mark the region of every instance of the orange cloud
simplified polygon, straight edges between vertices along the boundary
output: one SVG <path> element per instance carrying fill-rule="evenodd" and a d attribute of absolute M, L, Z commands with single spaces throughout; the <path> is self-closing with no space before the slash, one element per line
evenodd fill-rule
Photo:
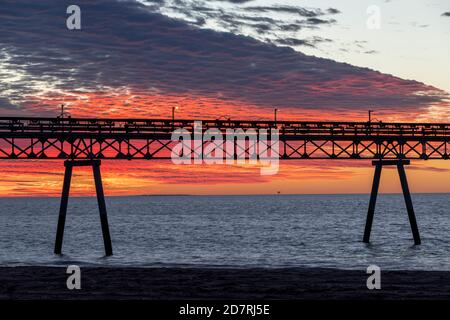
<path fill-rule="evenodd" d="M 65 105 L 65 111 L 69 112 L 73 117 L 141 118 L 172 118 L 172 107 L 178 107 L 175 115 L 177 119 L 221 119 L 226 118 L 248 120 L 273 120 L 275 107 L 266 107 L 237 100 L 229 100 L 188 94 L 178 95 L 132 91 L 128 89 L 112 89 L 108 92 L 64 92 L 52 95 L 43 95 L 32 97 L 27 97 L 27 115 L 46 116 L 55 116 L 59 114 L 61 105 Z M 277 119 L 288 121 L 367 121 L 367 109 L 360 110 L 346 109 L 329 109 L 290 107 L 278 108 Z M 412 107 L 401 109 L 380 108 L 375 110 L 374 117 L 385 122 L 394 121 L 402 122 L 419 121 L 442 122 L 450 119 L 450 102 L 446 100 L 431 105 L 424 110 Z"/>
<path fill-rule="evenodd" d="M 228 165 L 175 165 L 168 161 L 117 161 L 113 161 L 103 161 L 102 174 L 105 191 L 108 196 L 119 195 L 176 194 L 273 194 L 279 192 L 284 194 L 297 193 L 365 193 L 370 191 L 373 170 L 370 161 L 352 160 L 315 160 L 281 161 L 279 174 L 271 176 L 261 176 L 259 166 L 249 165 L 232 166 Z M 54 160 L 50 161 L 34 160 L 21 161 L 5 160 L 0 165 L 0 196 L 59 196 L 61 191 L 64 169 L 62 161 Z M 416 161 L 407 170 L 412 192 L 449 192 L 450 186 L 446 182 L 450 177 L 450 165 L 443 161 Z M 72 181 L 71 194 L 79 196 L 95 195 L 91 168 L 76 167 Z M 383 174 L 381 190 L 387 192 L 399 192 L 400 188 L 396 171 L 391 169 L 386 169 Z"/>

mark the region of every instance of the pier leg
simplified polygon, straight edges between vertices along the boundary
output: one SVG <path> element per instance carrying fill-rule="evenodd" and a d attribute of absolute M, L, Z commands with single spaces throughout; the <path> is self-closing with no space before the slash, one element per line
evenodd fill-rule
<path fill-rule="evenodd" d="M 406 176 L 405 170 L 402 162 L 399 162 L 397 165 L 398 172 L 403 192 L 405 202 L 408 214 L 410 224 L 413 235 L 415 245 L 420 245 L 421 241 L 419 232 L 414 211 L 410 193 Z"/>
<path fill-rule="evenodd" d="M 421 241 L 419 232 L 414 211 L 410 193 L 406 176 L 404 165 L 410 165 L 410 160 L 400 159 L 398 160 L 375 160 L 371 163 L 375 166 L 375 171 L 371 194 L 371 195 L 365 229 L 363 238 L 363 242 L 369 243 L 371 230 L 372 225 L 379 185 L 382 168 L 385 165 L 396 165 L 397 167 L 402 188 L 411 228 L 413 235 L 415 245 L 420 245 Z"/>
<path fill-rule="evenodd" d="M 93 169 L 93 173 L 95 182 L 96 192 L 100 216 L 101 225 L 104 243 L 105 251 L 106 256 L 109 256 L 113 254 L 108 222 L 107 215 L 106 207 L 103 189 L 101 177 L 100 166 L 100 162 L 95 162 L 92 167 Z"/>
<path fill-rule="evenodd" d="M 72 170 L 73 166 L 71 162 L 65 161 L 65 170 L 63 186 L 60 205 L 59 215 L 57 229 L 55 245 L 54 252 L 56 254 L 61 254 L 63 237 L 64 233 L 65 223 L 68 203 L 70 187 L 71 182 Z"/>
<path fill-rule="evenodd" d="M 382 163 L 378 161 L 375 165 L 375 170 L 370 199 L 369 205 L 366 222 L 364 234 L 363 238 L 363 242 L 368 243 L 369 243 L 371 230 L 372 226 L 375 209 L 376 202 L 379 186 L 382 168 Z"/>
<path fill-rule="evenodd" d="M 113 254 L 112 247 L 111 238 L 109 230 L 105 200 L 101 177 L 100 168 L 101 160 L 67 160 L 64 164 L 66 169 L 65 170 L 64 180 L 58 221 L 56 238 L 54 250 L 55 254 L 61 254 L 62 250 L 62 245 L 65 223 L 68 203 L 72 171 L 74 166 L 92 166 L 95 184 L 97 198 L 100 215 L 100 219 L 106 256 L 109 256 Z"/>

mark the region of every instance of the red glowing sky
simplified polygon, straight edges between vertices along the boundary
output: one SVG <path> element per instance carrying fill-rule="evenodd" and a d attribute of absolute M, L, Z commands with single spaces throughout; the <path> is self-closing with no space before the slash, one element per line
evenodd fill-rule
<path fill-rule="evenodd" d="M 0 85 L 2 89 L 0 115 L 56 116 L 62 103 L 73 117 L 151 118 L 169 118 L 173 106 L 178 106 L 176 118 L 216 119 L 222 117 L 237 119 L 273 119 L 273 110 L 277 107 L 279 120 L 367 120 L 367 109 L 374 109 L 374 118 L 385 121 L 448 121 L 450 106 L 446 92 L 419 82 L 308 55 L 234 34 L 204 30 L 150 11 L 138 3 L 109 0 L 83 2 L 84 28 L 78 32 L 68 31 L 60 14 L 60 4 L 47 0 L 27 6 L 15 1 L 6 0 L 9 11 L 1 14 L 6 27 L 0 39 Z M 372 169 L 367 161 L 313 161 L 281 162 L 279 174 L 272 176 L 261 176 L 258 166 L 176 166 L 169 162 L 149 161 L 104 161 L 102 168 L 106 192 L 110 195 L 153 194 L 217 194 L 298 193 L 357 193 L 369 191 Z M 3 161 L 0 165 L 0 196 L 51 196 L 60 194 L 64 166 L 58 161 Z M 450 164 L 432 161 L 415 163 L 410 170 L 411 180 L 421 182 L 412 191 L 450 191 L 450 186 L 444 183 L 450 176 Z M 78 195 L 92 195 L 93 187 L 89 171 L 77 167 L 72 193 Z M 390 179 L 381 188 L 385 191 L 398 191 L 398 185 Z M 27 21 L 16 18 L 25 15 Z M 393 177 L 388 169 L 386 176 Z"/>

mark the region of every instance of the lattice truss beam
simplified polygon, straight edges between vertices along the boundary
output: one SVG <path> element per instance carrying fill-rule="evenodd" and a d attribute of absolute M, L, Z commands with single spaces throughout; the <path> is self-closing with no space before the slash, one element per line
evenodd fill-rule
<path fill-rule="evenodd" d="M 89 138 L 75 138 L 71 139 L 51 138 L 15 138 L 1 137 L 0 142 L 0 159 L 7 159 L 149 159 L 171 159 L 173 149 L 176 155 L 187 158 L 220 159 L 232 158 L 243 159 L 258 159 L 266 155 L 283 159 L 387 159 L 449 159 L 449 141 L 407 140 L 394 140 L 390 141 L 382 140 L 321 140 L 308 139 L 300 140 L 261 141 L 257 142 L 248 140 L 244 141 L 235 141 L 231 144 L 224 141 L 194 141 L 188 142 L 159 139 L 125 139 L 109 138 L 105 139 Z"/>

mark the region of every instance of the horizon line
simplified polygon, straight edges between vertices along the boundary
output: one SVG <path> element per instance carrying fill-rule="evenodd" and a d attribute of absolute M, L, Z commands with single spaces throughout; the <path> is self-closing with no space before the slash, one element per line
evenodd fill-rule
<path fill-rule="evenodd" d="M 365 195 L 370 196 L 370 192 L 368 193 L 270 193 L 248 194 L 141 194 L 119 195 L 115 195 L 105 196 L 105 198 L 130 197 L 209 197 L 220 196 L 225 197 L 266 196 L 337 196 L 360 195 Z M 39 195 L 33 196 L 34 195 L 25 196 L 20 195 L 16 196 L 0 196 L 0 199 L 25 198 L 56 198 L 60 199 L 61 195 L 51 195 L 47 196 L 43 195 Z M 411 194 L 424 195 L 429 195 L 433 194 L 441 195 L 450 194 L 450 190 L 449 192 L 411 192 Z M 94 198 L 97 196 L 94 194 L 92 195 L 71 195 L 71 198 Z M 379 195 L 402 195 L 402 192 L 379 192 Z"/>

